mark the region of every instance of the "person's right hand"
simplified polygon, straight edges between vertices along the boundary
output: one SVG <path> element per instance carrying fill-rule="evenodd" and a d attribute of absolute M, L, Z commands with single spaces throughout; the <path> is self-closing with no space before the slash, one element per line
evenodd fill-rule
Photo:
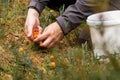
<path fill-rule="evenodd" d="M 26 35 L 30 40 L 34 40 L 33 34 L 33 30 L 37 28 L 39 29 L 39 36 L 42 32 L 42 28 L 38 25 L 40 25 L 39 20 L 39 14 L 35 9 L 29 8 L 26 20 L 25 24 L 24 29 Z"/>

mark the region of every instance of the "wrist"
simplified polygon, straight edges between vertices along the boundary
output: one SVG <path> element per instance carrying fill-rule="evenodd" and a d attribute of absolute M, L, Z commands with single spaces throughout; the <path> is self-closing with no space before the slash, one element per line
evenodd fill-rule
<path fill-rule="evenodd" d="M 37 11 L 33 8 L 29 8 L 28 13 L 29 14 L 31 14 L 37 17 L 39 17 L 39 15 L 38 11 Z"/>
<path fill-rule="evenodd" d="M 63 35 L 64 35 L 62 30 L 60 26 L 56 21 L 55 23 L 58 28 L 58 31 Z"/>

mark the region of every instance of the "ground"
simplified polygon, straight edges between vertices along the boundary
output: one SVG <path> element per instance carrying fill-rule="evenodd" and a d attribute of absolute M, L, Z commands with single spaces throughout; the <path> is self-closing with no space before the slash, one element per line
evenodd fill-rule
<path fill-rule="evenodd" d="M 92 48 L 88 48 L 87 44 L 80 45 L 77 40 L 78 32 L 82 30 L 81 28 L 88 26 L 84 23 L 80 26 L 82 27 L 76 29 L 71 32 L 66 36 L 64 38 L 58 45 L 51 49 L 46 49 L 39 46 L 39 44 L 31 41 L 25 36 L 24 31 L 24 25 L 27 13 L 27 8 L 29 1 L 29 0 L 22 1 L 20 0 L 2 0 L 0 3 L 1 8 L 0 9 L 0 60 L 0 80 L 119 80 L 120 70 L 119 64 L 119 57 L 117 57 L 118 59 L 114 59 L 114 58 L 110 59 L 111 62 L 106 62 L 100 61 L 93 56 L 93 53 Z M 40 18 L 41 26 L 44 28 L 50 23 L 56 20 L 54 18 L 60 15 L 60 13 L 50 9 L 46 7 L 42 14 Z"/>

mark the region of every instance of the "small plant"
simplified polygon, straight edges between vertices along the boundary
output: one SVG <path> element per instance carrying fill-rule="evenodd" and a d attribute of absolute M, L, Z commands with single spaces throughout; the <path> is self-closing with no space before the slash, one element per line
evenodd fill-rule
<path fill-rule="evenodd" d="M 21 46 L 19 49 L 19 53 L 23 53 L 24 51 L 24 50 Z"/>
<path fill-rule="evenodd" d="M 55 62 L 51 62 L 50 65 L 51 68 L 55 68 L 56 67 L 56 63 Z"/>
<path fill-rule="evenodd" d="M 53 60 L 55 59 L 53 55 L 51 55 L 50 58 L 51 61 L 55 61 Z"/>

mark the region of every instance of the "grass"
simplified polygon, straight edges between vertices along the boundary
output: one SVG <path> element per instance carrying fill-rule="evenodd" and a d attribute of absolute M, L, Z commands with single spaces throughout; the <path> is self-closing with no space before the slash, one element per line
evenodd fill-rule
<path fill-rule="evenodd" d="M 23 0 L 25 1 L 17 0 L 2 0 L 0 3 L 1 8 L 0 9 L 0 60 L 0 80 L 119 80 L 120 78 L 120 69 L 119 64 L 120 62 L 119 55 L 117 60 L 113 58 L 112 58 L 110 63 L 102 62 L 94 58 L 93 53 L 91 48 L 90 50 L 86 44 L 84 44 L 80 46 L 77 42 L 77 36 L 78 31 L 83 30 L 80 28 L 78 28 L 74 30 L 69 34 L 61 41 L 59 45 L 58 44 L 55 48 L 49 49 L 45 49 L 38 46 L 38 44 L 31 41 L 27 39 L 24 33 L 24 25 L 27 12 L 27 8 L 29 1 L 30 0 Z M 54 21 L 55 21 L 55 17 L 59 16 L 59 12 L 57 12 L 46 7 L 46 8 L 43 12 L 40 19 L 41 25 L 43 28 L 50 23 Z M 51 62 L 55 62 L 55 67 L 50 66 Z M 54 60 L 50 60 L 50 55 L 54 56 Z M 23 48 L 23 50 L 19 52 L 19 48 Z M 86 26 L 86 24 L 85 23 L 80 26 Z"/>

